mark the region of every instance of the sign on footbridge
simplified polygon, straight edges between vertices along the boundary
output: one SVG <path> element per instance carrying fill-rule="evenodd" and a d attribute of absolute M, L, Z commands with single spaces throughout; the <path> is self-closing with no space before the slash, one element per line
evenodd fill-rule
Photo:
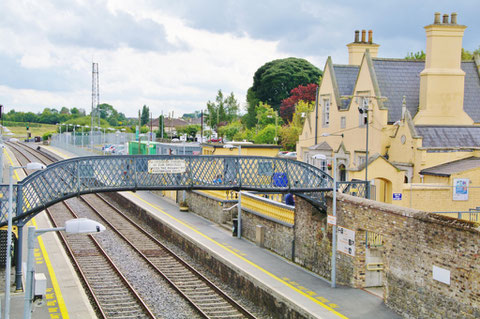
<path fill-rule="evenodd" d="M 79 157 L 60 161 L 50 165 L 44 170 L 38 171 L 21 181 L 13 189 L 13 219 L 16 224 L 21 226 L 37 213 L 58 202 L 81 194 L 101 192 L 135 190 L 200 190 L 204 189 L 223 190 L 247 190 L 264 192 L 299 193 L 322 194 L 333 189 L 333 179 L 323 171 L 311 165 L 302 162 L 280 158 L 244 156 L 218 156 L 124 155 L 117 156 L 103 156 Z M 0 185 L 0 196 L 2 194 L 0 226 L 6 225 L 8 207 L 8 185 Z"/>

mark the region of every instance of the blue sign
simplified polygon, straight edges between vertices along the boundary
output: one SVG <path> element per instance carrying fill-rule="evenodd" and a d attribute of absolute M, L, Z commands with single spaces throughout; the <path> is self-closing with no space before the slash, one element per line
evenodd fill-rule
<path fill-rule="evenodd" d="M 393 193 L 393 200 L 402 200 L 402 193 Z"/>

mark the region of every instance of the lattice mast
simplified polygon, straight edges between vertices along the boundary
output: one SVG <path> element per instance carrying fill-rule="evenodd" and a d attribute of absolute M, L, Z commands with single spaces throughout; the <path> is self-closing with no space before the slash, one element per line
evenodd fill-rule
<path fill-rule="evenodd" d="M 98 108 L 99 102 L 99 80 L 98 63 L 92 62 L 92 99 L 91 122 L 91 148 L 93 149 L 94 140 L 93 139 L 94 128 L 96 124 L 100 128 L 100 113 Z"/>

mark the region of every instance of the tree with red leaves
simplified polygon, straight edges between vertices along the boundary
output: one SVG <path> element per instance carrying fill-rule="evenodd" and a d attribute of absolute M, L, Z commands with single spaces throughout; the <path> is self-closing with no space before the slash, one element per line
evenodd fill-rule
<path fill-rule="evenodd" d="M 316 90 L 318 85 L 314 83 L 310 83 L 305 86 L 304 85 L 300 85 L 290 91 L 291 96 L 283 100 L 280 106 L 280 115 L 285 122 L 291 122 L 293 115 L 295 111 L 296 104 L 301 100 L 308 102 L 306 103 L 315 101 Z"/>

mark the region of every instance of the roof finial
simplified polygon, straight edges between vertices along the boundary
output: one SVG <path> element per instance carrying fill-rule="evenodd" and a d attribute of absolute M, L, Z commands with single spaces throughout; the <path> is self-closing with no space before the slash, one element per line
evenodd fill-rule
<path fill-rule="evenodd" d="M 406 97 L 404 94 L 402 101 L 402 115 L 401 117 L 403 121 L 405 119 L 406 107 Z"/>

